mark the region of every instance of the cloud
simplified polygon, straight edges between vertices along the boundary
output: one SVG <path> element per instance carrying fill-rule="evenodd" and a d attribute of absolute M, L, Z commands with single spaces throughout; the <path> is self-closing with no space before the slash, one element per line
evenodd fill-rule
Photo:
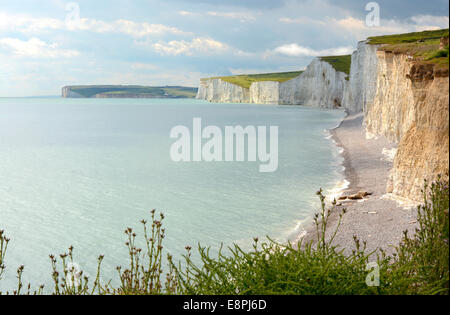
<path fill-rule="evenodd" d="M 418 15 L 410 18 L 414 23 L 418 25 L 417 27 L 419 27 L 423 29 L 431 29 L 431 28 L 435 29 L 448 28 L 449 26 L 449 17 L 447 16 L 442 16 L 422 15 Z"/>
<path fill-rule="evenodd" d="M 316 57 L 321 56 L 340 55 L 344 55 L 351 54 L 354 50 L 353 46 L 340 47 L 320 50 L 316 50 L 306 47 L 301 46 L 295 43 L 289 44 L 280 46 L 274 49 L 274 53 L 283 55 L 291 57 Z"/>
<path fill-rule="evenodd" d="M 161 24 L 153 24 L 145 22 L 137 22 L 124 19 L 121 19 L 110 22 L 87 18 L 83 18 L 66 21 L 52 18 L 36 18 L 25 15 L 11 15 L 0 11 L 0 30 L 27 33 L 40 33 L 46 31 L 56 30 L 75 31 L 79 30 L 86 31 L 90 31 L 98 33 L 123 33 L 137 38 L 149 35 L 162 35 L 166 34 L 179 35 L 193 35 L 192 33 L 183 31 L 177 28 Z"/>
<path fill-rule="evenodd" d="M 26 33 L 35 32 L 39 32 L 45 30 L 49 30 L 64 29 L 65 25 L 64 21 L 56 19 L 50 18 L 37 18 L 31 17 L 27 15 L 14 15 L 8 14 L 4 12 L 0 12 L 0 30 L 6 31 L 6 30 L 23 32 Z"/>
<path fill-rule="evenodd" d="M 332 26 L 336 29 L 341 30 L 353 35 L 359 40 L 363 40 L 370 36 L 385 35 L 412 32 L 445 28 L 448 28 L 448 24 L 449 18 L 445 16 L 438 16 L 421 15 L 415 16 L 403 21 L 397 20 L 381 20 L 380 26 L 374 27 L 370 27 L 366 25 L 365 21 L 351 17 L 340 19 L 330 19 L 327 23 Z"/>
<path fill-rule="evenodd" d="M 393 34 L 448 28 L 449 26 L 449 16 L 417 15 L 402 20 L 394 19 L 381 19 L 380 26 L 375 27 L 371 27 L 366 24 L 365 20 L 349 16 L 340 19 L 327 17 L 315 19 L 307 17 L 298 17 L 294 18 L 286 17 L 280 17 L 279 22 L 286 24 L 313 25 L 323 28 L 323 30 L 329 32 L 330 29 L 339 33 L 348 34 L 354 37 L 358 40 L 363 40 L 368 37 L 373 36 Z"/>
<path fill-rule="evenodd" d="M 201 12 L 182 11 L 178 11 L 178 14 L 182 16 L 193 17 L 202 17 L 206 16 L 213 17 L 217 17 L 229 19 L 234 19 L 238 20 L 242 23 L 255 22 L 256 18 L 253 14 L 245 12 L 226 12 L 210 11 L 205 13 Z"/>
<path fill-rule="evenodd" d="M 80 52 L 73 50 L 67 50 L 58 48 L 58 44 L 54 43 L 53 44 L 49 44 L 37 38 L 32 38 L 27 41 L 23 41 L 19 39 L 15 38 L 0 38 L 0 47 L 6 50 L 16 56 L 22 57 L 45 58 L 69 58 L 78 56 Z"/>
<path fill-rule="evenodd" d="M 313 19 L 308 17 L 301 17 L 295 18 L 283 17 L 279 19 L 280 21 L 281 22 L 287 24 L 305 24 L 303 25 L 314 24 L 323 26 L 327 25 L 325 21 L 317 19 Z"/>
<path fill-rule="evenodd" d="M 196 4 L 202 4 L 214 6 L 242 7 L 252 9 L 252 8 L 261 9 L 273 9 L 280 8 L 284 6 L 287 0 L 246 0 L 223 0 L 219 1 L 215 0 L 166 0 L 166 1 L 182 3 L 189 4 L 195 3 Z"/>
<path fill-rule="evenodd" d="M 107 22 L 99 20 L 89 19 L 83 18 L 68 25 L 68 29 L 73 30 L 87 30 L 99 33 L 108 33 L 106 32 L 123 33 L 135 37 L 143 37 L 149 35 L 161 35 L 169 33 L 175 35 L 193 35 L 189 32 L 185 32 L 174 27 L 171 27 L 161 24 L 140 23 L 122 19 L 111 22 Z"/>
<path fill-rule="evenodd" d="M 159 69 L 159 66 L 153 64 L 141 63 L 134 63 L 132 64 L 131 65 L 131 69 L 135 70 L 152 71 Z"/>
<path fill-rule="evenodd" d="M 375 0 L 380 5 L 382 18 L 385 19 L 404 19 L 418 14 L 418 12 L 424 13 L 436 16 L 449 11 L 449 4 L 448 0 L 434 0 L 430 1 L 416 0 Z M 369 0 L 365 1 L 357 0 L 326 0 L 330 4 L 340 8 L 344 8 L 354 16 L 357 16 L 361 18 L 368 13 L 364 10 L 366 3 L 370 2 Z M 296 0 L 300 2 L 305 0 Z"/>
<path fill-rule="evenodd" d="M 184 16 L 194 16 L 199 14 L 193 12 L 187 11 L 178 11 L 178 14 Z"/>
<path fill-rule="evenodd" d="M 196 38 L 191 41 L 187 41 L 183 40 L 179 41 L 171 41 L 167 43 L 163 42 L 159 42 L 152 45 L 153 49 L 158 53 L 162 55 L 171 55 L 175 56 L 180 55 L 184 55 L 191 56 L 195 53 L 211 54 L 227 52 L 232 50 L 231 47 L 224 43 L 208 38 Z"/>
<path fill-rule="evenodd" d="M 207 13 L 207 15 L 217 17 L 219 17 L 231 19 L 237 19 L 241 22 L 243 23 L 252 22 L 256 21 L 256 18 L 251 14 L 243 12 L 216 12 L 212 11 Z"/>

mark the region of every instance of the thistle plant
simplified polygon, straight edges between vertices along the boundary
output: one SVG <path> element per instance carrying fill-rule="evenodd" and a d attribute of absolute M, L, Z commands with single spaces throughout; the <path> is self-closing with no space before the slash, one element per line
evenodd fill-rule
<path fill-rule="evenodd" d="M 142 220 L 145 243 L 145 250 L 136 246 L 136 234 L 132 228 L 128 228 L 124 231 L 128 238 L 126 244 L 129 256 L 129 266 L 124 271 L 120 265 L 117 269 L 120 280 L 120 287 L 116 289 L 109 287 L 106 289 L 114 294 L 127 295 L 131 295 L 168 294 L 177 292 L 173 277 L 170 271 L 166 276 L 166 281 L 163 285 L 162 274 L 163 276 L 163 241 L 165 237 L 165 230 L 163 226 L 164 215 L 161 213 L 158 220 L 156 218 L 156 210 L 151 210 L 151 231 L 148 230 L 147 221 Z M 167 259 L 172 259 L 170 255 Z"/>
<path fill-rule="evenodd" d="M 0 281 L 2 278 L 2 276 L 6 267 L 5 267 L 4 263 L 7 249 L 9 241 L 11 241 L 5 235 L 4 230 L 0 230 Z"/>
<path fill-rule="evenodd" d="M 366 252 L 366 243 L 354 238 L 354 248 L 350 254 L 344 254 L 345 249 L 333 244 L 346 211 L 339 211 L 335 200 L 328 209 L 322 189 L 317 194 L 320 200 L 320 209 L 314 218 L 316 233 L 311 241 L 300 240 L 295 247 L 292 243 L 280 244 L 269 238 L 264 243 L 255 237 L 252 249 L 247 251 L 236 245 L 225 248 L 221 246 L 216 255 L 211 255 L 211 248 L 198 246 L 199 260 L 193 258 L 193 249 L 189 246 L 185 246 L 186 252 L 181 261 L 176 262 L 171 255 L 167 255 L 167 262 L 163 259 L 165 232 L 163 226 L 164 214 L 157 216 L 155 210 L 151 210 L 151 222 L 142 219 L 144 246 L 140 248 L 137 241 L 138 234 L 131 228 L 125 229 L 128 264 L 126 268 L 117 267 L 119 286 L 113 286 L 110 281 L 105 284 L 101 282 L 102 255 L 97 258 L 97 271 L 93 283 L 73 261 L 73 247 L 58 257 L 50 255 L 53 285 L 52 293 L 56 295 L 107 295 L 218 294 L 232 295 L 301 294 L 358 294 L 449 294 L 449 190 L 448 181 L 439 181 L 430 185 L 426 183 L 423 192 L 424 204 L 419 207 L 417 216 L 419 225 L 413 236 L 405 232 L 403 240 L 392 257 L 388 257 L 382 249 L 372 252 Z M 44 294 L 44 287 L 33 290 L 30 285 L 23 285 L 24 265 L 16 269 L 17 287 L 11 294 Z M 380 285 L 376 287 L 367 286 L 366 280 L 368 263 L 376 261 L 381 277 Z M 4 232 L 0 230 L 0 281 L 6 268 L 5 259 L 9 241 Z M 338 218 L 335 228 L 330 230 L 330 219 L 333 214 Z"/>
<path fill-rule="evenodd" d="M 96 276 L 92 288 L 89 287 L 89 277 L 83 274 L 83 272 L 74 262 L 73 255 L 74 247 L 70 246 L 67 253 L 59 254 L 62 270 L 59 270 L 57 258 L 53 255 L 49 256 L 52 268 L 52 277 L 54 285 L 54 289 L 53 294 L 58 295 L 85 295 L 98 293 L 99 294 L 103 293 L 100 281 L 100 276 L 101 264 L 105 256 L 101 255 L 98 258 L 98 264 Z"/>

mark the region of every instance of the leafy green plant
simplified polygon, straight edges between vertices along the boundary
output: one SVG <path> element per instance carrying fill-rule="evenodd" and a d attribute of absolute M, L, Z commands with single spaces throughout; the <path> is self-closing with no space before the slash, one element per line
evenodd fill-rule
<path fill-rule="evenodd" d="M 332 244 L 339 226 L 333 231 L 328 232 L 327 227 L 330 216 L 336 211 L 336 201 L 330 210 L 325 207 L 325 198 L 321 190 L 318 192 L 321 202 L 321 210 L 315 217 L 317 239 L 304 244 L 298 243 L 296 248 L 291 244 L 283 245 L 271 240 L 260 245 L 257 238 L 251 251 L 246 251 L 236 245 L 229 248 L 229 253 L 225 254 L 222 248 L 216 258 L 211 257 L 209 248 L 199 247 L 201 262 L 200 266 L 192 261 L 190 247 L 185 257 L 185 267 L 172 265 L 178 278 L 180 293 L 197 295 L 210 294 L 270 295 L 325 294 L 377 294 L 379 289 L 375 287 L 368 287 L 366 283 L 366 268 L 372 253 L 366 253 L 365 245 L 355 238 L 355 249 L 351 255 L 345 255 L 344 250 Z M 387 269 L 387 260 L 381 256 L 375 259 L 382 268 Z M 339 223 L 344 214 L 345 210 L 339 214 Z"/>
<path fill-rule="evenodd" d="M 431 55 L 424 60 L 431 60 L 439 58 L 447 58 L 448 60 L 449 54 L 449 46 L 446 46 L 444 49 L 435 51 L 430 54 Z"/>
<path fill-rule="evenodd" d="M 409 236 L 407 232 L 405 232 L 403 241 L 397 248 L 392 267 L 388 275 L 390 279 L 392 293 L 407 294 L 449 294 L 449 189 L 448 182 L 439 181 L 430 185 L 426 183 L 423 191 L 424 199 L 424 204 L 418 207 L 418 220 L 419 226 L 413 236 Z"/>
<path fill-rule="evenodd" d="M 200 262 L 195 262 L 192 257 L 192 248 L 187 245 L 183 261 L 175 263 L 171 255 L 167 255 L 168 269 L 164 279 L 163 241 L 165 237 L 162 214 L 156 219 L 155 209 L 151 211 L 151 231 L 147 225 L 147 221 L 142 220 L 145 243 L 143 250 L 136 245 L 136 234 L 130 227 L 124 231 L 127 237 L 126 245 L 129 256 L 128 268 L 117 267 L 120 285 L 114 286 L 110 281 L 104 285 L 101 281 L 101 264 L 104 257 L 99 255 L 96 278 L 93 283 L 74 265 L 73 247 L 57 258 L 51 254 L 52 276 L 54 286 L 52 293 L 58 295 L 88 295 L 92 294 L 125 295 L 198 294 L 257 295 L 291 295 L 304 294 L 309 295 L 324 294 L 328 295 L 403 294 L 449 294 L 449 190 L 448 181 L 439 181 L 430 185 L 426 183 L 423 192 L 425 203 L 418 208 L 418 228 L 412 237 L 406 232 L 393 257 L 387 257 L 381 249 L 376 252 L 367 252 L 365 243 L 355 238 L 355 246 L 351 254 L 345 254 L 343 249 L 333 244 L 345 211 L 337 213 L 336 201 L 327 209 L 322 189 L 318 193 L 321 203 L 320 211 L 314 218 L 316 229 L 315 239 L 297 244 L 280 244 L 270 239 L 262 244 L 255 238 L 252 250 L 247 251 L 236 245 L 225 251 L 222 247 L 218 254 L 212 257 L 210 248 L 198 246 Z M 22 283 L 23 267 L 17 269 L 18 286 L 11 294 L 43 294 L 44 286 L 34 290 Z M 368 263 L 376 263 L 380 277 L 379 287 L 366 284 Z M 0 280 L 5 268 L 4 263 L 9 240 L 0 230 Z M 336 229 L 329 231 L 329 220 L 333 214 L 337 214 L 338 220 Z"/>
<path fill-rule="evenodd" d="M 5 267 L 4 263 L 6 254 L 7 247 L 10 240 L 5 236 L 4 230 L 0 230 L 0 281 L 2 278 L 2 276 L 6 267 Z"/>

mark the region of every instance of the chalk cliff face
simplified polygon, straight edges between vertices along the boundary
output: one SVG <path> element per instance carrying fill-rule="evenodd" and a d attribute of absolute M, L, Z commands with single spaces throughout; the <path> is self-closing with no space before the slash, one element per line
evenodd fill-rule
<path fill-rule="evenodd" d="M 250 91 L 250 103 L 263 104 L 279 104 L 280 96 L 280 83 L 272 81 L 264 81 L 260 82 L 255 82 L 251 84 Z"/>
<path fill-rule="evenodd" d="M 216 102 L 245 102 L 267 104 L 295 104 L 327 108 L 344 107 L 349 113 L 364 112 L 365 116 L 364 123 L 368 137 L 384 136 L 393 143 L 399 145 L 386 191 L 396 196 L 418 201 L 422 200 L 421 191 L 424 181 L 433 182 L 441 175 L 448 180 L 449 162 L 449 69 L 440 70 L 433 65 L 418 62 L 404 54 L 383 51 L 379 46 L 360 41 L 357 49 L 353 54 L 350 74 L 348 82 L 345 74 L 337 71 L 329 64 L 316 58 L 300 76 L 285 82 L 257 82 L 247 89 L 216 79 L 203 81 L 198 93 L 198 98 Z"/>
<path fill-rule="evenodd" d="M 209 79 L 201 81 L 197 97 L 211 102 L 249 103 L 268 104 L 298 105 L 302 105 L 326 108 L 336 108 L 342 106 L 344 96 L 344 92 L 348 83 L 345 73 L 336 71 L 330 64 L 317 58 L 308 67 L 301 75 L 293 79 L 283 82 L 265 81 L 252 83 L 249 89 L 244 88 L 224 81 L 220 79 Z"/>
<path fill-rule="evenodd" d="M 386 192 L 392 193 L 397 196 L 420 201 L 424 180 L 431 182 L 436 180 L 439 174 L 444 175 L 448 174 L 449 152 L 449 85 L 448 71 L 437 71 L 433 65 L 416 63 L 409 60 L 406 55 L 382 51 L 377 51 L 378 61 L 376 87 L 376 92 L 373 102 L 367 104 L 365 116 L 366 129 L 369 136 L 383 135 L 393 142 L 398 144 L 398 149 Z"/>
<path fill-rule="evenodd" d="M 280 104 L 295 104 L 302 105 L 325 108 L 337 108 L 342 107 L 344 92 L 348 83 L 346 74 L 335 70 L 329 63 L 316 58 L 312 62 L 307 68 L 305 72 L 298 77 L 286 82 L 280 84 Z"/>
<path fill-rule="evenodd" d="M 241 87 L 237 85 L 229 83 L 220 79 L 208 79 L 200 81 L 200 86 L 198 91 L 197 98 L 200 99 L 206 100 L 210 102 L 231 103 L 250 103 L 250 94 L 249 89 Z"/>
<path fill-rule="evenodd" d="M 67 98 L 83 98 L 83 96 L 71 90 L 70 87 L 63 87 L 62 90 L 62 97 Z"/>
<path fill-rule="evenodd" d="M 365 111 L 367 105 L 373 101 L 376 91 L 378 58 L 376 54 L 379 46 L 367 44 L 365 41 L 359 43 L 356 51 L 352 55 L 350 74 L 349 82 L 345 91 L 343 105 L 350 113 L 355 113 Z"/>

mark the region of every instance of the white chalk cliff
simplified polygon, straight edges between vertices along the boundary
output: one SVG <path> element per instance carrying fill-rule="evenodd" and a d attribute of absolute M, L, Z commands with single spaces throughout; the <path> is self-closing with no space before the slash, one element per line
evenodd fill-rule
<path fill-rule="evenodd" d="M 449 162 L 449 69 L 436 68 L 436 65 L 417 62 L 407 55 L 383 50 L 381 46 L 360 42 L 356 51 L 353 53 L 349 79 L 345 73 L 338 72 L 328 63 L 317 57 L 300 76 L 285 82 L 256 82 L 248 89 L 216 79 L 202 81 L 197 98 L 215 102 L 222 102 L 301 105 L 329 108 L 343 107 L 350 113 L 364 112 L 364 123 L 368 138 L 383 136 L 398 146 L 386 192 L 391 193 L 395 196 L 421 202 L 422 198 L 420 191 L 423 187 L 424 180 L 431 182 L 437 180 L 439 174 L 448 180 Z"/>
<path fill-rule="evenodd" d="M 323 61 L 319 58 L 315 58 L 303 73 L 298 77 L 280 84 L 280 104 L 293 105 L 293 104 L 325 108 L 338 108 L 342 106 L 344 95 L 348 81 L 346 80 L 347 76 L 345 73 L 336 71 L 328 62 Z"/>
<path fill-rule="evenodd" d="M 448 70 L 439 70 L 432 64 L 423 64 L 414 60 L 406 54 L 383 51 L 382 46 L 371 45 L 361 41 L 357 50 L 352 56 L 350 79 L 344 98 L 344 107 L 350 112 L 364 111 L 365 117 L 364 124 L 368 138 L 383 136 L 398 146 L 386 191 L 396 197 L 418 201 L 422 201 L 421 190 L 424 184 L 424 180 L 431 182 L 437 180 L 439 175 L 448 180 L 449 162 L 449 79 Z"/>
<path fill-rule="evenodd" d="M 375 97 L 377 86 L 377 79 L 378 71 L 377 73 L 378 62 L 377 51 L 379 46 L 375 45 L 371 45 L 364 41 L 359 43 L 356 51 L 352 55 L 349 81 L 344 94 L 343 106 L 351 113 L 355 113 L 363 111 L 367 108 L 367 104 L 371 103 Z"/>
<path fill-rule="evenodd" d="M 207 79 L 205 80 L 201 80 L 197 96 L 198 99 L 202 99 L 210 102 L 229 103 L 249 103 L 249 89 L 247 89 L 220 79 Z"/>
<path fill-rule="evenodd" d="M 344 92 L 348 83 L 346 74 L 335 70 L 330 64 L 317 57 L 301 75 L 293 79 L 283 82 L 267 81 L 255 82 L 251 84 L 250 88 L 245 88 L 225 81 L 220 79 L 205 79 L 201 80 L 197 98 L 212 102 L 233 103 L 279 104 L 288 105 L 302 105 L 326 108 L 336 108 L 342 106 L 344 99 Z"/>

